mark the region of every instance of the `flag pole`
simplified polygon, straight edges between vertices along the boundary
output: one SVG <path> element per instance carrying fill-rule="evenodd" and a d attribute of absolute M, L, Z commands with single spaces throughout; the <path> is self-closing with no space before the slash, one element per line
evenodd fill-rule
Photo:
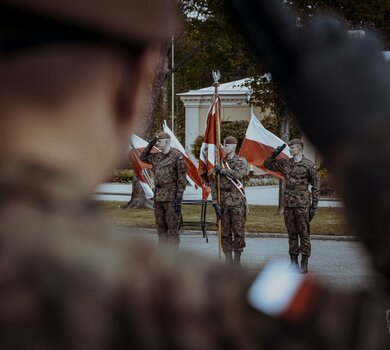
<path fill-rule="evenodd" d="M 214 82 L 213 85 L 215 89 L 214 94 L 214 98 L 216 105 L 217 132 L 216 135 L 216 155 L 217 163 L 220 167 L 221 163 L 220 150 L 220 119 L 218 87 L 219 87 L 220 72 L 217 70 L 212 72 Z M 218 221 L 218 255 L 220 260 L 222 256 L 221 252 L 222 250 L 222 223 L 220 218 Z M 217 202 L 220 207 L 221 204 L 221 193 L 220 172 L 217 175 Z"/>

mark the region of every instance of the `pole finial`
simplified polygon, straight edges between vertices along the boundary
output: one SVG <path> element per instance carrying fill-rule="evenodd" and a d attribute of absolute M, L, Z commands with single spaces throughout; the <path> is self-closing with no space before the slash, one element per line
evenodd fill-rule
<path fill-rule="evenodd" d="M 214 82 L 215 83 L 219 83 L 220 75 L 220 71 L 218 70 L 214 70 L 216 71 L 212 71 L 212 75 Z"/>

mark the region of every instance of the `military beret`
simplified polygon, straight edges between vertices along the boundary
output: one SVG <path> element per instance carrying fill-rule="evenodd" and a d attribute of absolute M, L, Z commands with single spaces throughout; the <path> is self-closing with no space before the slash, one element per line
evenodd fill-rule
<path fill-rule="evenodd" d="M 303 147 L 304 145 L 301 139 L 294 139 L 290 141 L 289 140 L 288 145 L 291 146 L 297 144 L 301 145 L 303 149 Z"/>
<path fill-rule="evenodd" d="M 232 136 L 229 136 L 225 138 L 224 143 L 227 144 L 237 144 L 238 142 L 236 138 Z"/>
<path fill-rule="evenodd" d="M 156 135 L 157 137 L 157 139 L 170 139 L 171 137 L 168 133 L 164 132 L 160 132 Z"/>
<path fill-rule="evenodd" d="M 24 19 L 28 18 L 41 17 L 51 19 L 68 25 L 71 27 L 81 28 L 92 31 L 123 42 L 145 42 L 169 39 L 175 30 L 176 24 L 176 1 L 172 0 L 144 0 L 140 1 L 134 0 L 64 0 L 60 1 L 46 0 L 1 0 L 0 11 L 12 8 L 24 13 Z M 20 20 L 15 23 L 16 28 L 26 27 L 25 21 Z"/>

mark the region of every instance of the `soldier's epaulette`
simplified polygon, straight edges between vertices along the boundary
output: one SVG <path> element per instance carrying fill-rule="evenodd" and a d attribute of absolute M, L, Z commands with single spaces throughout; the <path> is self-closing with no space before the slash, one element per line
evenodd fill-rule
<path fill-rule="evenodd" d="M 173 148 L 171 149 L 173 153 L 177 156 L 178 159 L 183 159 L 183 154 L 179 151 L 176 149 Z"/>
<path fill-rule="evenodd" d="M 303 157 L 302 159 L 305 165 L 307 165 L 311 167 L 312 166 L 316 167 L 314 166 L 316 166 L 315 163 L 308 159 L 309 158 Z"/>

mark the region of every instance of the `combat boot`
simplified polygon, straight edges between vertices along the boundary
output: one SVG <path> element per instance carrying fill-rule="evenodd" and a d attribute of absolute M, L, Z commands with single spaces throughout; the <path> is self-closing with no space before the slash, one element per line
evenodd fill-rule
<path fill-rule="evenodd" d="M 233 263 L 233 259 L 232 252 L 230 251 L 226 251 L 228 252 L 224 252 L 225 256 L 225 263 L 229 264 Z"/>
<path fill-rule="evenodd" d="M 290 268 L 300 269 L 299 268 L 298 259 L 298 256 L 296 255 L 290 255 Z"/>
<path fill-rule="evenodd" d="M 308 273 L 308 256 L 304 255 L 302 255 L 300 270 L 300 273 L 304 274 Z"/>
<path fill-rule="evenodd" d="M 241 265 L 241 252 L 234 252 L 234 263 L 237 265 Z"/>

